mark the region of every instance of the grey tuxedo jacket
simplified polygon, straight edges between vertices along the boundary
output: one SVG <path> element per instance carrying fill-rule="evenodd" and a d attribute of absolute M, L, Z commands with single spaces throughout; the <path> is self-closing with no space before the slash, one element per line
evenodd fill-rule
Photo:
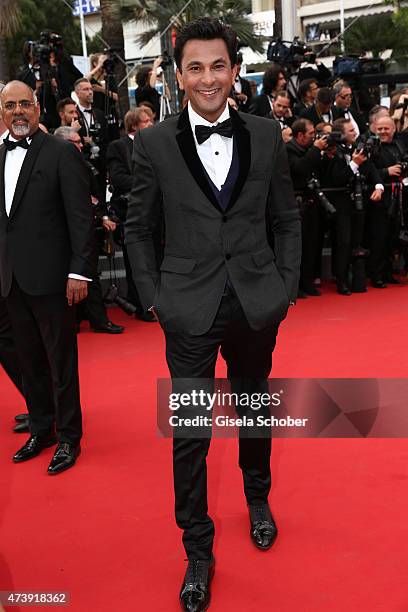
<path fill-rule="evenodd" d="M 240 165 L 239 177 L 226 210 L 221 210 L 197 153 L 186 108 L 181 115 L 139 132 L 134 141 L 134 180 L 129 202 L 126 226 L 126 243 L 134 277 L 144 308 L 155 307 L 164 331 L 201 335 L 208 331 L 214 321 L 228 278 L 236 293 L 251 328 L 259 331 L 271 324 L 280 322 L 286 315 L 290 301 L 295 301 L 298 287 L 301 250 L 300 218 L 292 187 L 286 153 L 279 126 L 271 120 L 231 111 Z M 165 236 L 164 256 L 159 273 L 156 265 L 152 234 L 161 214 L 164 214 Z"/>

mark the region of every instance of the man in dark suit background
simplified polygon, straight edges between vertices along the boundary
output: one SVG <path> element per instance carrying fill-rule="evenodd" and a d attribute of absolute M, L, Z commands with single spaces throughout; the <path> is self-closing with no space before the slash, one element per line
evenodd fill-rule
<path fill-rule="evenodd" d="M 314 104 L 300 113 L 300 118 L 310 120 L 315 127 L 321 122 L 330 123 L 334 122 L 332 109 L 333 101 L 333 94 L 331 89 L 327 87 L 323 87 L 319 89 Z"/>
<path fill-rule="evenodd" d="M 88 177 L 79 153 L 72 144 L 61 141 L 38 130 L 40 107 L 31 88 L 19 81 L 11 81 L 3 90 L 0 97 L 3 119 L 9 131 L 9 135 L 0 147 L 0 278 L 1 294 L 6 300 L 23 377 L 25 395 L 30 416 L 30 439 L 13 457 L 15 463 L 30 459 L 58 441 L 58 446 L 48 469 L 48 474 L 56 474 L 74 465 L 80 451 L 82 423 L 79 393 L 78 360 L 73 306 L 87 295 L 87 282 L 93 276 L 92 262 L 93 234 Z"/>
<path fill-rule="evenodd" d="M 234 97 L 237 102 L 238 106 L 238 110 L 244 112 L 248 112 L 252 96 L 251 84 L 248 80 L 240 76 L 240 72 L 243 59 L 242 53 L 237 53 L 237 70 L 235 80 L 233 87 Z"/>
<path fill-rule="evenodd" d="M 126 228 L 127 247 L 134 275 L 139 279 L 138 289 L 144 306 L 154 308 L 165 334 L 167 363 L 173 380 L 173 389 L 191 389 L 196 379 L 213 379 L 219 347 L 227 363 L 233 391 L 254 393 L 266 390 L 279 323 L 285 317 L 290 303 L 296 299 L 300 261 L 300 223 L 279 126 L 275 122 L 229 109 L 226 101 L 236 74 L 236 36 L 232 30 L 215 19 L 203 18 L 187 24 L 178 34 L 175 47 L 178 81 L 190 101 L 180 117 L 173 117 L 149 130 L 140 131 L 134 142 L 134 181 L 129 204 Z M 207 511 L 206 458 L 211 437 L 200 437 L 190 431 L 191 437 L 173 437 L 173 452 L 176 522 L 183 531 L 183 541 L 189 562 L 180 593 L 180 602 L 184 610 L 197 611 L 207 609 L 210 599 L 210 583 L 214 570 L 212 551 L 214 524 Z M 239 462 L 243 475 L 244 490 L 249 509 L 252 540 L 259 549 L 266 550 L 273 544 L 277 531 L 268 503 L 271 482 L 270 465 L 270 430 L 262 437 L 255 438 L 240 431 Z M 152 232 L 162 208 L 165 219 L 165 249 L 159 275 L 155 262 Z"/>
<path fill-rule="evenodd" d="M 139 130 L 151 127 L 154 123 L 154 115 L 150 108 L 143 106 L 130 109 L 126 114 L 124 120 L 126 132 L 126 136 L 112 142 L 108 146 L 106 159 L 110 183 L 113 189 L 112 197 L 110 201 L 110 208 L 114 210 L 122 225 L 126 220 L 128 196 L 132 187 L 133 177 L 133 163 L 132 158 L 134 137 Z M 155 321 L 153 314 L 143 310 L 132 273 L 126 246 L 122 245 L 128 291 L 127 298 L 137 309 L 137 317 L 146 322 L 151 322 Z M 160 242 L 160 228 L 157 229 L 156 236 Z M 123 224 L 120 231 L 123 236 Z"/>

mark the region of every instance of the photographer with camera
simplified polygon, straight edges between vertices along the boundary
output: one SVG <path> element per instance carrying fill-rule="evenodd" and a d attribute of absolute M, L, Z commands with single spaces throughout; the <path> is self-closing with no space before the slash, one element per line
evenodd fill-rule
<path fill-rule="evenodd" d="M 160 112 L 161 96 L 156 89 L 158 74 L 170 59 L 166 53 L 164 56 L 157 57 L 154 61 L 153 66 L 141 66 L 136 75 L 136 81 L 137 87 L 135 94 L 136 105 L 139 106 L 143 105 L 143 102 L 148 102 L 153 105 L 155 122 L 160 119 Z M 169 97 L 168 92 L 165 93 Z"/>
<path fill-rule="evenodd" d="M 117 58 L 110 49 L 106 49 L 104 53 L 95 53 L 90 56 L 91 71 L 85 76 L 90 82 L 94 91 L 93 102 L 93 108 L 101 110 L 104 113 L 107 124 L 109 142 L 120 138 L 119 120 L 116 105 L 119 99 L 114 73 L 115 65 Z"/>
<path fill-rule="evenodd" d="M 40 103 L 41 113 L 41 121 L 50 131 L 58 126 L 58 115 L 56 109 L 58 100 L 70 96 L 74 82 L 83 75 L 74 65 L 70 57 L 65 54 L 62 37 L 55 32 L 42 31 L 38 41 L 26 41 L 23 46 L 24 67 L 16 76 L 17 80 L 23 81 L 35 91 Z"/>
<path fill-rule="evenodd" d="M 126 114 L 124 119 L 126 132 L 125 136 L 109 144 L 107 151 L 107 164 L 110 183 L 113 191 L 110 206 L 121 223 L 119 228 L 126 274 L 126 278 L 128 291 L 126 299 L 137 308 L 136 317 L 146 322 L 152 322 L 156 320 L 151 313 L 143 310 L 137 289 L 132 273 L 126 246 L 123 240 L 123 225 L 126 220 L 128 201 L 128 196 L 132 187 L 133 179 L 133 163 L 132 158 L 134 138 L 138 131 L 154 125 L 153 112 L 147 107 L 141 106 L 129 110 Z"/>
<path fill-rule="evenodd" d="M 78 99 L 77 109 L 78 113 L 78 118 L 81 128 L 79 131 L 84 147 L 84 156 L 99 172 L 98 179 L 101 193 L 104 202 L 106 198 L 106 149 L 108 142 L 107 128 L 104 113 L 100 110 L 93 107 L 93 100 L 94 94 L 92 86 L 89 80 L 83 77 L 75 82 L 75 92 Z"/>
<path fill-rule="evenodd" d="M 315 182 L 321 163 L 322 153 L 327 147 L 327 137 L 323 135 L 316 138 L 315 129 L 312 122 L 304 119 L 299 119 L 294 122 L 292 126 L 293 139 L 286 145 L 291 176 L 300 207 L 302 223 L 302 251 L 301 270 L 299 288 L 299 297 L 309 296 L 319 296 L 320 292 L 314 286 L 314 273 L 318 252 L 319 214 L 320 216 L 319 206 L 324 205 L 316 192 L 308 187 L 312 178 Z"/>
<path fill-rule="evenodd" d="M 123 326 L 117 325 L 108 319 L 106 308 L 103 301 L 102 289 L 99 280 L 98 273 L 92 279 L 88 286 L 88 296 L 78 305 L 76 314 L 78 323 L 78 330 L 80 321 L 84 319 L 88 319 L 91 327 L 95 332 L 113 334 L 121 334 L 124 330 Z M 92 199 L 93 214 L 96 232 L 98 233 L 98 228 L 102 227 L 108 231 L 114 231 L 116 228 L 116 223 L 110 218 L 105 204 L 102 203 L 97 178 L 97 171 L 90 162 L 84 160 L 87 167 Z M 58 127 L 54 134 L 55 137 L 70 142 L 82 153 L 83 145 L 80 136 L 74 128 L 66 126 Z M 96 249 L 93 256 L 94 262 L 93 268 L 97 271 L 99 254 Z"/>
<path fill-rule="evenodd" d="M 339 188 L 339 191 L 330 193 L 330 199 L 336 209 L 333 219 L 333 230 L 334 242 L 333 246 L 334 272 L 336 277 L 338 293 L 345 296 L 351 295 L 349 280 L 349 269 L 352 262 L 352 291 L 361 292 L 366 290 L 365 281 L 364 258 L 367 253 L 362 247 L 364 228 L 364 211 L 366 202 L 380 202 L 384 189 L 378 172 L 369 158 L 370 152 L 364 149 L 356 147 L 356 133 L 353 123 L 347 119 L 338 119 L 333 123 L 332 143 L 329 143 L 328 153 L 325 170 L 321 177 L 326 187 Z M 364 197 L 366 184 L 369 188 L 369 200 Z"/>
<path fill-rule="evenodd" d="M 377 288 L 385 288 L 387 283 L 394 284 L 398 282 L 392 275 L 392 254 L 394 246 L 398 241 L 405 250 L 404 240 L 399 240 L 401 230 L 403 238 L 405 225 L 406 187 L 406 178 L 408 174 L 408 153 L 400 134 L 396 132 L 395 123 L 391 117 L 384 116 L 377 120 L 376 129 L 381 143 L 378 153 L 372 157 L 385 185 L 385 190 L 383 200 L 380 204 L 370 207 L 368 218 L 368 235 L 370 252 L 369 269 L 373 286 Z"/>

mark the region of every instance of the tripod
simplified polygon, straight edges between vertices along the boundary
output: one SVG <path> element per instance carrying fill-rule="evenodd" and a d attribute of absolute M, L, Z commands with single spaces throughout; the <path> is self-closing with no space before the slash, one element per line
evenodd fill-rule
<path fill-rule="evenodd" d="M 167 85 L 164 74 L 164 70 L 162 73 L 163 91 L 163 93 L 160 100 L 160 116 L 159 121 L 161 122 L 167 117 L 165 116 L 171 115 L 170 101 L 168 96 L 167 93 Z"/>

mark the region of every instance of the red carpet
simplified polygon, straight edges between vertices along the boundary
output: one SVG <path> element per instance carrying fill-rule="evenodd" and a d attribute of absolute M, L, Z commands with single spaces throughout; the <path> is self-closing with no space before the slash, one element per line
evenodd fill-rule
<path fill-rule="evenodd" d="M 26 438 L 10 432 L 14 414 L 23 410 L 22 402 L 4 374 L 0 371 L 0 590 L 71 592 L 70 610 L 78 612 L 178 611 L 178 590 L 185 568 L 179 531 L 174 524 L 170 441 L 157 438 L 155 428 L 155 378 L 167 376 L 161 331 L 157 325 L 137 322 L 116 311 L 111 318 L 128 326 L 119 338 L 89 332 L 85 324 L 79 337 L 82 395 L 85 423 L 83 452 L 75 468 L 52 479 L 45 474 L 52 448 L 25 464 L 13 465 L 10 457 Z M 408 444 L 406 440 L 276 440 L 273 446 L 273 487 L 270 501 L 281 533 L 274 547 L 267 553 L 258 552 L 250 542 L 235 440 L 214 440 L 209 459 L 209 501 L 217 532 L 215 552 L 218 566 L 214 582 L 212 611 L 338 612 L 365 611 L 407 612 L 408 608 Z M 299 301 L 282 326 L 275 355 L 273 376 L 286 377 L 408 377 L 408 286 L 369 291 L 368 295 L 338 296 L 329 288 L 322 297 Z M 219 363 L 219 376 L 225 373 L 224 363 Z"/>

